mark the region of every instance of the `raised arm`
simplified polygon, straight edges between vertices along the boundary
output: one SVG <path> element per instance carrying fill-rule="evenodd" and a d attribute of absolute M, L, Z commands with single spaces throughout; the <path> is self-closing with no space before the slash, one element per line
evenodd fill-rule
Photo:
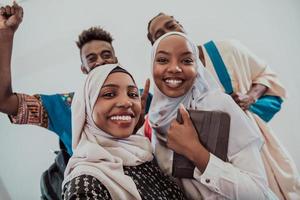
<path fill-rule="evenodd" d="M 12 89 L 11 80 L 11 59 L 13 43 L 13 40 L 15 32 L 22 21 L 23 15 L 23 9 L 18 5 L 14 2 L 13 6 L 6 6 L 0 8 L 0 63 L 0 111 L 9 115 L 15 115 L 18 110 L 18 100 L 17 96 L 13 93 Z"/>

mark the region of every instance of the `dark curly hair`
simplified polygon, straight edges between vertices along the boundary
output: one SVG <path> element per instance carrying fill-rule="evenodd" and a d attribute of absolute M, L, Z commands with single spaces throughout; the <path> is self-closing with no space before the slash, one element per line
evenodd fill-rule
<path fill-rule="evenodd" d="M 99 40 L 107 42 L 111 44 L 112 44 L 113 39 L 110 33 L 106 31 L 100 27 L 90 27 L 89 29 L 82 31 L 82 33 L 78 36 L 78 40 L 76 43 L 79 49 L 81 50 L 84 45 L 89 42 L 93 40 Z"/>

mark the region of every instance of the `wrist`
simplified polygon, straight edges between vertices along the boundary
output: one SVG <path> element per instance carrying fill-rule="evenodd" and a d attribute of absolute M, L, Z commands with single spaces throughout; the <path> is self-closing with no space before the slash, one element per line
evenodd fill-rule
<path fill-rule="evenodd" d="M 190 146 L 191 148 L 190 152 L 186 157 L 195 164 L 196 167 L 203 173 L 205 170 L 209 161 L 210 155 L 209 151 L 202 146 L 203 145 L 199 143 L 198 145 Z"/>
<path fill-rule="evenodd" d="M 11 40 L 13 40 L 14 34 L 15 32 L 13 30 L 7 29 L 0 29 L 0 35 L 1 43 L 4 42 Z"/>

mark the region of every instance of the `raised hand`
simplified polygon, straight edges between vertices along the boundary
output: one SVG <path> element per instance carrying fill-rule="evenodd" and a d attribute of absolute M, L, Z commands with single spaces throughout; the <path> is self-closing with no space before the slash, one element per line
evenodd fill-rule
<path fill-rule="evenodd" d="M 145 119 L 144 120 L 145 116 L 145 111 L 147 103 L 147 100 L 149 92 L 150 85 L 150 81 L 151 80 L 147 79 L 145 84 L 143 94 L 141 96 L 141 114 L 138 122 L 134 130 L 134 134 L 135 133 L 143 126 Z"/>
<path fill-rule="evenodd" d="M 23 17 L 23 8 L 20 6 L 15 2 L 14 2 L 12 6 L 8 6 L 2 7 L 0 9 L 0 30 L 8 30 L 13 32 L 13 33 L 15 32 L 22 21 Z"/>

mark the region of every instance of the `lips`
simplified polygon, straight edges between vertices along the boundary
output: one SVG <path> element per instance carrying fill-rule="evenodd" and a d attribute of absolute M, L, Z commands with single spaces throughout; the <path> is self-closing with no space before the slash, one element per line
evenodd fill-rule
<path fill-rule="evenodd" d="M 126 128 L 131 126 L 131 125 L 134 121 L 135 116 L 133 112 L 129 111 L 125 112 L 115 113 L 112 114 L 108 117 L 110 121 L 114 123 L 115 124 L 119 125 L 121 127 Z"/>

